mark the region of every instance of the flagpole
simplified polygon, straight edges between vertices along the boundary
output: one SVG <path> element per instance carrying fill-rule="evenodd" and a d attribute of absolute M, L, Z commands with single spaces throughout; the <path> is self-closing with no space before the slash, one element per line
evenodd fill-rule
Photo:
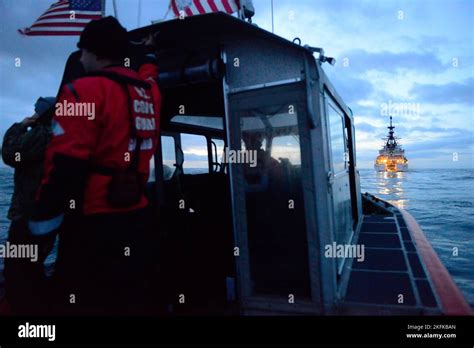
<path fill-rule="evenodd" d="M 102 17 L 105 17 L 106 13 L 106 0 L 101 0 L 101 7 Z"/>
<path fill-rule="evenodd" d="M 114 16 L 118 21 L 118 15 L 117 11 L 116 0 L 113 0 L 113 8 L 114 12 Z"/>
<path fill-rule="evenodd" d="M 274 33 L 274 7 L 273 0 L 271 0 L 271 9 L 272 25 L 272 33 Z"/>
<path fill-rule="evenodd" d="M 164 16 L 163 19 L 164 20 L 166 19 L 168 15 L 171 10 L 172 4 L 171 5 L 172 0 L 170 0 L 170 1 L 167 11 Z"/>
<path fill-rule="evenodd" d="M 140 27 L 140 22 L 141 12 L 141 8 L 142 2 L 143 1 L 139 0 L 138 5 L 137 23 L 137 27 Z"/>

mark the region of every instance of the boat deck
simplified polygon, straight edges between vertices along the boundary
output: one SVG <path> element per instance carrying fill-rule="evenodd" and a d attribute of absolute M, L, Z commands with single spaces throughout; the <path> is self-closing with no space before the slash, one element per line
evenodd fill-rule
<path fill-rule="evenodd" d="M 358 308 L 366 312 L 371 306 L 377 314 L 412 313 L 434 314 L 440 312 L 439 302 L 436 298 L 431 282 L 427 276 L 426 267 L 422 263 L 417 248 L 401 213 L 397 209 L 394 213 L 387 215 L 364 215 L 359 233 L 356 237 L 356 243 L 365 246 L 365 258 L 363 262 L 352 261 L 348 278 L 343 311 L 358 313 Z"/>

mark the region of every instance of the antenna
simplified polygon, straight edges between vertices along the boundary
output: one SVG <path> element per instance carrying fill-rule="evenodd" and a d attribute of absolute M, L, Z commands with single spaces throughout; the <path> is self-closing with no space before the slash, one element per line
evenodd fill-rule
<path fill-rule="evenodd" d="M 142 1 L 140 0 L 138 2 L 138 6 L 137 21 L 137 27 L 140 27 L 141 10 Z"/>
<path fill-rule="evenodd" d="M 389 130 L 393 132 L 394 127 L 395 128 L 392 124 L 392 116 L 390 116 L 390 126 L 386 128 L 391 129 Z"/>
<path fill-rule="evenodd" d="M 167 17 L 169 13 L 171 10 L 172 4 L 172 0 L 170 0 L 170 1 L 167 11 L 164 16 L 162 20 L 164 21 Z"/>
<path fill-rule="evenodd" d="M 116 2 L 117 1 L 113 0 L 113 8 L 114 12 L 114 16 L 118 21 L 118 15 Z"/>
<path fill-rule="evenodd" d="M 101 0 L 101 7 L 102 17 L 105 17 L 106 15 L 106 2 L 105 0 Z"/>
<path fill-rule="evenodd" d="M 274 5 L 273 0 L 271 0 L 271 12 L 272 28 L 272 33 L 274 33 Z"/>

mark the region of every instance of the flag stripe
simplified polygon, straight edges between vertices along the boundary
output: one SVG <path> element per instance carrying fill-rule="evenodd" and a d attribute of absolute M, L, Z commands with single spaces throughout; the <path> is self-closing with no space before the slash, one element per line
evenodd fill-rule
<path fill-rule="evenodd" d="M 48 10 L 57 8 L 65 5 L 68 6 L 69 6 L 69 1 L 63 1 L 56 3 L 50 6 L 50 8 Z"/>
<path fill-rule="evenodd" d="M 48 27 L 46 30 L 45 27 L 36 27 L 34 28 L 30 28 L 30 32 L 46 31 L 80 31 L 84 28 L 75 27 L 77 28 L 71 27 Z"/>
<path fill-rule="evenodd" d="M 211 8 L 212 11 L 215 12 L 219 12 L 219 10 L 216 5 L 214 1 L 215 0 L 207 0 L 208 3 Z"/>
<path fill-rule="evenodd" d="M 233 0 L 235 1 L 231 1 L 231 5 L 234 11 L 239 11 L 240 9 L 240 4 L 239 0 Z"/>
<path fill-rule="evenodd" d="M 225 10 L 228 14 L 232 14 L 233 12 L 233 10 L 228 0 L 222 0 L 222 3 L 225 9 Z"/>
<path fill-rule="evenodd" d="M 75 30 L 77 31 L 72 31 L 68 32 L 64 31 L 43 31 L 31 32 L 25 33 L 25 35 L 32 36 L 74 36 L 81 35 L 82 31 L 83 30 L 79 31 Z"/>
<path fill-rule="evenodd" d="M 54 13 L 63 11 L 68 10 L 68 12 L 70 8 L 69 5 L 65 5 L 54 9 L 51 9 L 45 12 L 45 14 Z"/>
<path fill-rule="evenodd" d="M 206 12 L 202 5 L 201 4 L 200 0 L 193 0 L 195 6 L 199 13 L 199 14 L 203 14 L 206 13 Z"/>
<path fill-rule="evenodd" d="M 77 14 L 76 12 L 75 17 L 77 19 L 93 19 L 99 17 L 101 16 L 98 14 Z M 41 17 L 41 20 L 47 19 L 64 18 L 70 18 L 70 13 L 66 14 L 68 15 L 52 15 L 44 17 Z"/>
<path fill-rule="evenodd" d="M 53 14 L 56 15 L 60 15 L 69 17 L 73 12 L 75 16 L 80 14 L 83 15 L 83 14 L 96 15 L 101 15 L 101 12 L 99 11 L 73 11 L 67 10 L 69 11 L 61 11 Z M 53 15 L 44 15 L 40 17 L 39 16 L 38 20 L 52 16 Z"/>
<path fill-rule="evenodd" d="M 228 0 L 222 0 L 222 3 L 225 9 L 228 14 L 232 14 L 234 12 L 233 10 L 229 4 Z"/>
<path fill-rule="evenodd" d="M 226 10 L 223 4 L 222 0 L 220 2 L 219 0 L 216 4 L 217 7 L 219 11 L 224 12 L 226 12 Z"/>
<path fill-rule="evenodd" d="M 63 5 L 47 10 L 45 13 L 45 14 L 52 13 L 62 10 L 68 10 L 70 8 L 69 5 Z"/>
<path fill-rule="evenodd" d="M 191 7 L 186 7 L 185 10 L 186 15 L 189 16 L 193 16 L 193 13 L 191 9 L 189 8 Z"/>
<path fill-rule="evenodd" d="M 201 3 L 205 10 L 206 10 L 205 13 L 211 13 L 213 12 L 211 7 L 209 5 L 207 1 L 202 1 Z"/>
<path fill-rule="evenodd" d="M 66 1 L 58 3 L 52 5 L 46 12 L 47 12 L 54 9 L 66 7 L 69 7 L 69 3 Z"/>
<path fill-rule="evenodd" d="M 172 0 L 172 8 L 175 15 L 177 18 L 179 15 L 179 10 L 176 4 L 175 0 Z"/>
<path fill-rule="evenodd" d="M 46 19 L 39 21 L 32 25 L 39 24 L 58 23 L 62 23 L 67 22 L 72 24 L 77 23 L 87 23 L 91 20 L 94 19 L 98 19 L 102 16 L 91 16 L 91 18 L 81 18 L 71 19 L 68 17 L 62 18 Z"/>
<path fill-rule="evenodd" d="M 85 27 L 89 21 L 90 20 L 85 20 L 84 22 L 80 23 L 62 22 L 58 22 L 54 23 L 54 26 L 57 27 Z M 33 25 L 29 28 L 42 27 L 51 27 L 51 24 L 49 23 L 37 23 Z"/>

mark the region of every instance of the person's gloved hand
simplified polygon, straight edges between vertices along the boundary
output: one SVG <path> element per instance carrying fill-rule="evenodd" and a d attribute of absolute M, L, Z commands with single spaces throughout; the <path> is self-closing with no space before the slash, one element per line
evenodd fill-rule
<path fill-rule="evenodd" d="M 27 127 L 32 125 L 35 124 L 39 116 L 36 112 L 35 114 L 29 117 L 27 117 L 21 121 L 21 124 Z"/>

